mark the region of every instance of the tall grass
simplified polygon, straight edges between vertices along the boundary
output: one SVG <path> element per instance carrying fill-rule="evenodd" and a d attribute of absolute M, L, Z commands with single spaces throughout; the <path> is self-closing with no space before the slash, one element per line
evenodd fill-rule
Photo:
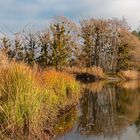
<path fill-rule="evenodd" d="M 13 131 L 14 130 L 22 130 L 21 134 L 22 133 L 26 131 L 33 133 L 38 130 L 37 120 L 42 103 L 43 95 L 43 93 L 38 85 L 39 85 L 36 78 L 36 75 L 30 68 L 23 64 L 13 63 L 11 63 L 8 68 L 4 70 L 2 76 L 1 74 L 0 86 L 0 90 L 2 101 L 3 116 L 2 120 L 0 120 L 4 122 L 6 127 Z"/>
<path fill-rule="evenodd" d="M 50 125 L 45 123 L 52 123 L 55 118 L 56 118 L 58 114 L 61 109 L 65 109 L 66 107 L 78 102 L 79 85 L 74 78 L 67 74 L 59 72 L 53 71 L 38 72 L 37 70 L 29 68 L 29 67 L 22 63 L 11 62 L 6 69 L 0 68 L 0 129 L 1 130 L 0 136 L 5 133 L 7 134 L 9 132 L 11 136 L 17 134 L 22 135 L 20 134 L 31 136 L 35 136 L 39 137 L 45 134 L 41 133 L 44 132 L 44 128 Z"/>
<path fill-rule="evenodd" d="M 58 98 L 57 101 L 58 99 L 58 106 L 60 106 L 62 108 L 66 106 L 66 105 L 70 105 L 76 103 L 77 103 L 79 96 L 79 92 L 80 88 L 79 85 L 72 76 L 68 74 L 63 72 L 59 72 L 54 70 L 49 70 L 44 72 L 43 77 L 45 84 L 46 88 L 54 91 Z"/>
<path fill-rule="evenodd" d="M 3 69 L 7 67 L 9 63 L 7 58 L 5 54 L 0 51 L 0 68 L 2 69 L 3 67 Z"/>

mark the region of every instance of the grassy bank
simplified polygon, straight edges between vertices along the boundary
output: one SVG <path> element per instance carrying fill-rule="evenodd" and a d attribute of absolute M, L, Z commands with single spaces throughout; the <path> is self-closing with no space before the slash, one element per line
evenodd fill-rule
<path fill-rule="evenodd" d="M 95 66 L 91 67 L 67 67 L 63 68 L 63 71 L 68 72 L 66 73 L 72 74 L 77 78 L 75 79 L 84 83 L 90 83 L 100 80 L 106 79 L 107 77 L 108 76 L 104 74 L 106 73 L 104 73 L 102 68 Z"/>
<path fill-rule="evenodd" d="M 124 80 L 136 80 L 140 79 L 140 72 L 136 70 L 120 70 L 117 74 L 115 73 L 105 73 L 101 67 L 94 66 L 92 67 L 87 68 L 85 67 L 67 67 L 63 68 L 63 71 L 68 72 L 66 73 L 73 74 L 76 78 L 76 79 L 85 83 L 90 83 L 102 80 L 110 80 L 114 81 L 121 80 L 119 81 Z"/>
<path fill-rule="evenodd" d="M 50 133 L 50 130 L 52 126 L 60 112 L 65 110 L 74 104 L 78 103 L 79 93 L 80 88 L 78 84 L 73 77 L 68 74 L 60 72 L 57 72 L 53 70 L 45 71 L 38 71 L 38 69 L 32 69 L 25 65 L 26 64 L 13 62 L 6 67 L 1 67 L 0 70 L 0 132 L 0 138 L 4 139 L 8 139 L 8 137 L 13 138 L 20 138 L 21 140 L 21 135 L 30 139 L 39 138 L 47 138 L 46 133 Z"/>

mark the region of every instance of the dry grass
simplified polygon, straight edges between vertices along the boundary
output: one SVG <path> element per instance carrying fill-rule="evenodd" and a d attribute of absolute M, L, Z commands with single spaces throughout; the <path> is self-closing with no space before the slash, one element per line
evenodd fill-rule
<path fill-rule="evenodd" d="M 77 102 L 79 98 L 79 92 L 80 88 L 78 83 L 75 81 L 74 77 L 71 77 L 73 76 L 69 74 L 64 72 L 60 72 L 53 70 L 47 70 L 49 71 L 45 71 L 43 75 L 43 79 L 45 83 L 47 89 L 53 90 L 58 97 L 59 99 L 58 98 L 59 104 L 59 106 L 64 107 L 65 105 L 77 103 Z M 70 99 L 72 100 L 69 100 Z"/>
<path fill-rule="evenodd" d="M 30 131 L 30 133 L 38 133 L 40 113 L 40 111 L 42 104 L 43 93 L 37 81 L 36 77 L 36 73 L 33 72 L 32 69 L 21 63 L 15 63 L 13 62 L 9 64 L 8 68 L 2 71 L 2 74 L 0 78 L 0 83 L 1 103 L 2 101 L 1 108 L 2 108 L 1 113 L 3 117 L 2 116 L 1 121 L 0 123 L 4 125 L 5 127 L 6 128 L 2 131 L 4 132 L 8 127 L 8 130 L 21 132 L 22 133 L 27 129 L 26 131 Z"/>
<path fill-rule="evenodd" d="M 130 80 L 134 80 L 139 79 L 139 72 L 134 70 L 128 70 L 124 71 L 121 71 L 119 74 L 119 76 L 123 79 Z"/>
<path fill-rule="evenodd" d="M 0 50 L 0 69 L 5 68 L 7 67 L 9 63 L 7 58 L 4 53 L 3 54 Z"/>
<path fill-rule="evenodd" d="M 11 135 L 21 135 L 24 133 L 40 137 L 42 136 L 43 128 L 47 126 L 46 122 L 51 124 L 53 120 L 57 117 L 59 110 L 78 102 L 79 90 L 80 90 L 79 85 L 71 75 L 65 73 L 53 71 L 53 70 L 42 72 L 39 73 L 37 69 L 32 69 L 24 64 L 22 63 L 11 62 L 5 69 L 1 68 L 0 69 L 0 125 L 1 129 L 0 138 L 2 133 L 7 133 L 5 132 L 10 131 Z"/>
<path fill-rule="evenodd" d="M 64 68 L 64 72 L 65 71 L 72 74 L 83 73 L 88 73 L 96 77 L 98 78 L 96 79 L 104 79 L 105 77 L 105 73 L 104 73 L 102 68 L 94 66 L 90 68 L 79 67 L 81 68 L 77 67 L 68 67 Z"/>

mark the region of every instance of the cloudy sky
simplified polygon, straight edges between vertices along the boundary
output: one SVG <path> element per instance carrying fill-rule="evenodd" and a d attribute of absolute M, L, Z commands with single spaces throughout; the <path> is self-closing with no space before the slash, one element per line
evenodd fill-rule
<path fill-rule="evenodd" d="M 47 25 L 49 18 L 56 16 L 60 16 L 60 15 L 69 17 L 73 20 L 77 21 L 84 17 L 104 18 L 108 18 L 115 17 L 122 18 L 123 16 L 127 18 L 128 22 L 132 27 L 133 29 L 138 27 L 139 24 L 140 26 L 140 0 L 0 0 L 0 32 L 4 32 L 8 30 L 8 31 L 15 32 L 22 28 L 26 25 L 28 25 L 36 29 L 43 28 Z"/>

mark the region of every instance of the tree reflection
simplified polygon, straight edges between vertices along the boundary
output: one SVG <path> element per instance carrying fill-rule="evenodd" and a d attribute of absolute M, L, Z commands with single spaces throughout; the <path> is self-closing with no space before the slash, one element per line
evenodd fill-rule
<path fill-rule="evenodd" d="M 139 115 L 140 103 L 140 96 L 139 92 L 135 89 L 133 93 L 132 90 L 125 89 L 125 87 L 120 87 L 116 86 L 119 84 L 111 84 L 104 86 L 99 85 L 101 86 L 98 87 L 102 87 L 101 90 L 94 90 L 94 86 L 90 89 L 88 85 L 85 89 L 84 95 L 81 101 L 81 108 L 82 114 L 80 117 L 78 129 L 79 132 L 84 135 L 101 135 L 101 134 L 105 137 L 109 137 L 118 136 L 118 137 L 124 132 L 128 125 L 129 125 L 135 122 Z M 125 85 L 127 87 L 128 87 L 126 83 Z"/>

